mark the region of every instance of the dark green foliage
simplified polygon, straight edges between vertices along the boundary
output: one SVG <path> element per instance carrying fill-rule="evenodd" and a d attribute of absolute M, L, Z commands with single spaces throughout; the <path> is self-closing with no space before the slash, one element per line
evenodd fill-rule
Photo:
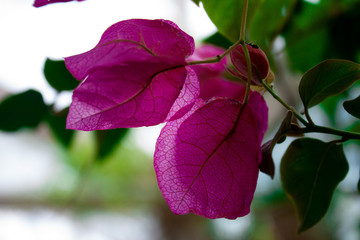
<path fill-rule="evenodd" d="M 225 49 L 229 48 L 233 43 L 230 41 L 220 33 L 218 32 L 215 33 L 202 41 L 205 43 L 207 43 L 212 44 L 217 46 L 222 47 Z"/>
<path fill-rule="evenodd" d="M 73 130 L 66 129 L 66 120 L 69 108 L 67 108 L 59 112 L 52 112 L 47 115 L 46 120 L 55 137 L 57 138 L 60 143 L 66 147 L 70 145 L 72 139 L 75 131 Z"/>
<path fill-rule="evenodd" d="M 356 97 L 358 98 L 352 100 L 346 101 L 343 104 L 344 107 L 346 111 L 355 117 L 360 118 L 360 96 Z"/>
<path fill-rule="evenodd" d="M 47 81 L 55 90 L 60 91 L 73 90 L 79 83 L 71 74 L 67 69 L 63 60 L 57 60 L 46 59 L 44 67 L 44 74 Z"/>
<path fill-rule="evenodd" d="M 348 88 L 355 82 L 360 79 L 360 65 L 350 61 L 344 60 L 327 60 L 317 65 L 304 74 L 302 78 L 299 86 L 299 90 L 300 96 L 306 109 L 310 108 L 320 103 L 330 96 L 338 94 L 344 91 Z"/>
<path fill-rule="evenodd" d="M 303 1 L 298 1 L 294 11 L 281 34 L 286 39 L 286 48 L 290 62 L 290 66 L 294 69 L 304 73 L 311 67 L 322 61 L 331 58 L 339 58 L 354 61 L 359 61 L 355 56 L 359 56 L 360 46 L 358 43 L 360 29 L 358 28 L 360 5 L 357 0 L 338 1 L 334 0 L 321 0 L 318 5 Z"/>
<path fill-rule="evenodd" d="M 125 137 L 129 130 L 129 129 L 124 128 L 120 128 L 118 129 L 104 130 L 100 130 L 96 131 L 96 141 L 98 153 L 97 160 L 102 160 L 111 153 L 120 141 Z"/>
<path fill-rule="evenodd" d="M 35 128 L 42 121 L 48 110 L 48 109 L 43 100 L 42 95 L 38 92 L 34 90 L 29 90 L 18 94 L 12 95 L 5 99 L 0 103 L 0 130 L 7 131 L 16 131 L 22 128 Z"/>
<path fill-rule="evenodd" d="M 349 167 L 344 153 L 342 144 L 339 145 L 333 142 L 326 143 L 316 139 L 307 138 L 304 138 L 293 141 L 282 158 L 280 169 L 281 179 L 284 190 L 288 196 L 296 206 L 297 213 L 301 223 L 298 231 L 301 232 L 306 230 L 316 224 L 326 213 L 331 201 L 334 190 L 339 183 L 346 176 Z"/>

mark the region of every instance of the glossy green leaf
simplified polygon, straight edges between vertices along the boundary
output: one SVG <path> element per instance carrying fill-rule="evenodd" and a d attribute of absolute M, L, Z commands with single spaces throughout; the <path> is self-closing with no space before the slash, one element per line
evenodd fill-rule
<path fill-rule="evenodd" d="M 63 110 L 62 111 L 53 113 L 49 113 L 47 117 L 46 116 L 46 120 L 50 128 L 54 135 L 60 143 L 66 147 L 68 147 L 70 144 L 75 132 L 74 130 L 66 129 L 66 120 L 69 108 L 67 108 Z"/>
<path fill-rule="evenodd" d="M 346 101 L 343 104 L 344 109 L 349 113 L 355 117 L 360 118 L 360 94 L 357 98 L 352 100 Z"/>
<path fill-rule="evenodd" d="M 221 34 L 228 38 L 230 41 L 235 42 L 239 39 L 239 36 L 241 25 L 243 6 L 244 0 L 201 0 L 206 12 L 212 21 L 216 26 Z M 257 8 L 261 0 L 254 0 L 250 1 L 249 0 L 248 15 L 247 19 L 250 20 Z"/>
<path fill-rule="evenodd" d="M 284 155 L 281 162 L 280 171 L 283 188 L 287 195 L 294 203 L 301 223 L 298 231 L 301 232 L 306 230 L 316 224 L 326 214 L 332 198 L 333 193 L 339 182 L 343 180 L 347 173 L 349 167 L 346 158 L 344 154 L 342 145 L 338 145 L 334 143 L 326 143 L 316 139 L 305 138 L 295 140 L 291 143 Z"/>
<path fill-rule="evenodd" d="M 44 74 L 47 81 L 55 90 L 60 91 L 73 90 L 79 83 L 71 74 L 67 69 L 63 60 L 56 60 L 46 59 L 44 67 Z"/>
<path fill-rule="evenodd" d="M 3 100 L 0 104 L 0 130 L 7 131 L 16 131 L 22 128 L 36 128 L 43 119 L 48 110 L 48 109 L 43 100 L 42 95 L 38 92 L 34 90 L 29 90 L 19 94 L 13 95 Z"/>
<path fill-rule="evenodd" d="M 117 128 L 119 129 L 101 130 L 96 131 L 96 141 L 98 152 L 98 157 L 97 159 L 101 161 L 102 160 L 110 154 L 119 143 L 125 137 L 129 130 L 130 129 L 124 128 Z"/>
<path fill-rule="evenodd" d="M 314 67 L 305 73 L 302 78 L 299 85 L 299 90 L 300 96 L 304 105 L 306 109 L 310 108 L 320 103 L 329 97 L 340 93 L 344 91 L 348 88 L 355 82 L 360 79 L 360 64 L 345 60 L 326 60 L 319 64 Z"/>

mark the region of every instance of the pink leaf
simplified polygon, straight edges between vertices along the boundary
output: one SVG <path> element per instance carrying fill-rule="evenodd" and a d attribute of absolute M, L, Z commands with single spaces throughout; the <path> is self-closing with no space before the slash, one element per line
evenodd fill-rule
<path fill-rule="evenodd" d="M 88 78 L 74 91 L 67 122 L 67 128 L 90 131 L 90 130 L 146 126 L 156 125 L 167 120 L 179 118 L 191 108 L 199 94 L 199 84 L 195 72 L 186 66 L 185 58 L 192 53 L 194 46 L 193 39 L 178 28 L 174 23 L 163 20 L 146 20 L 134 19 L 117 23 L 105 31 L 99 43 L 94 49 L 82 54 L 66 58 L 65 60 L 67 67 L 78 80 Z"/>
<path fill-rule="evenodd" d="M 63 2 L 65 2 L 76 1 L 74 0 L 35 0 L 34 4 L 32 5 L 35 7 L 40 7 L 44 6 L 48 4 Z M 77 0 L 78 1 L 85 1 L 83 0 Z"/>
<path fill-rule="evenodd" d="M 191 68 L 184 67 L 166 71 L 155 75 L 151 73 L 157 65 L 153 66 L 148 63 L 141 65 L 143 63 L 133 64 L 133 68 L 123 67 L 117 67 L 96 69 L 90 73 L 88 78 L 78 88 L 74 90 L 72 103 L 70 107 L 67 122 L 67 128 L 89 131 L 92 130 L 122 128 L 157 125 L 167 119 L 174 119 L 182 116 L 187 111 L 180 111 L 182 108 L 189 110 L 195 101 L 198 95 L 199 87 L 196 87 L 197 79 L 196 75 Z M 182 93 L 183 97 L 176 101 L 181 92 L 184 81 L 191 87 L 185 87 L 190 89 L 191 93 Z M 178 111 L 182 112 L 182 114 L 176 112 Z M 152 76 L 150 80 L 148 76 Z"/>
<path fill-rule="evenodd" d="M 249 53 L 252 65 L 252 75 L 251 80 L 253 85 L 261 85 L 261 80 L 266 78 L 268 74 L 270 69 L 268 60 L 265 53 L 257 46 L 252 44 L 246 44 Z M 238 45 L 235 49 L 230 52 L 231 60 L 237 72 L 231 72 L 236 76 L 246 81 L 248 77 L 248 70 L 245 55 L 242 46 Z"/>
<path fill-rule="evenodd" d="M 216 96 L 228 97 L 233 99 L 242 100 L 245 92 L 245 86 L 240 82 L 231 81 L 225 78 L 227 59 L 223 58 L 219 63 L 205 64 L 194 65 L 190 66 L 195 70 L 199 78 L 200 84 L 200 98 L 206 100 Z M 196 49 L 194 53 L 187 61 L 195 61 L 202 60 L 220 55 L 225 51 L 224 49 L 207 44 L 200 47 Z"/>
<path fill-rule="evenodd" d="M 98 44 L 90 51 L 77 55 L 65 58 L 65 62 L 68 69 L 74 76 L 77 80 L 82 80 L 88 75 L 90 70 L 97 67 L 106 67 L 116 65 L 129 65 L 134 62 L 141 62 L 144 64 L 150 59 L 158 59 L 164 63 L 167 63 L 166 67 L 172 67 L 185 64 L 185 58 L 193 53 L 194 49 L 194 39 L 178 28 L 176 24 L 166 20 L 131 19 L 116 23 L 108 28 L 103 34 Z"/>
<path fill-rule="evenodd" d="M 177 214 L 186 214 L 191 212 L 209 218 L 226 218 L 233 219 L 248 214 L 256 186 L 261 158 L 261 142 L 267 127 L 267 106 L 261 95 L 256 92 L 251 92 L 248 103 L 240 113 L 241 105 L 240 101 L 220 97 L 214 98 L 207 102 L 200 99 L 196 102 L 192 110 L 176 121 L 168 122 L 162 130 L 157 142 L 154 159 L 154 165 L 160 190 L 172 211 Z"/>

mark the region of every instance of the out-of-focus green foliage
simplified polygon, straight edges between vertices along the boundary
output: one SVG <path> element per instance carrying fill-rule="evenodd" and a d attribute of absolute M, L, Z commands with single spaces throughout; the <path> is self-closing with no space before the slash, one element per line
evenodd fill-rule
<path fill-rule="evenodd" d="M 29 90 L 18 94 L 12 95 L 5 99 L 0 103 L 0 130 L 12 132 L 12 131 L 16 131 L 22 128 L 35 128 L 42 121 L 48 110 L 48 109 L 43 100 L 42 95 L 38 92 L 34 90 Z"/>
<path fill-rule="evenodd" d="M 44 67 L 44 75 L 47 81 L 55 90 L 60 91 L 73 90 L 79 83 L 71 74 L 66 68 L 64 60 L 52 60 L 48 58 L 45 62 Z"/>

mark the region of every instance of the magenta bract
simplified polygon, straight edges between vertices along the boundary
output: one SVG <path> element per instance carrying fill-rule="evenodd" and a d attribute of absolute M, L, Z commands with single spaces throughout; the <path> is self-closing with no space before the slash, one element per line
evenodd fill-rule
<path fill-rule="evenodd" d="M 199 97 L 205 100 L 209 99 L 216 96 L 221 96 L 239 100 L 242 101 L 245 91 L 245 86 L 240 82 L 230 81 L 225 78 L 227 58 L 223 58 L 219 63 L 206 64 L 202 64 L 196 65 L 191 66 L 195 71 L 198 76 L 200 83 L 200 93 Z M 207 44 L 199 47 L 195 50 L 194 54 L 187 61 L 195 61 L 202 60 L 222 54 L 225 50 L 221 48 Z"/>
<path fill-rule="evenodd" d="M 199 93 L 199 84 L 196 75 L 192 69 L 186 66 L 185 59 L 194 52 L 194 42 L 192 38 L 177 27 L 174 23 L 164 20 L 153 20 L 133 19 L 114 24 L 105 31 L 99 43 L 91 50 L 85 53 L 65 58 L 66 65 L 70 72 L 79 80 L 87 79 L 73 92 L 73 99 L 69 112 L 67 123 L 67 128 L 82 130 L 88 130 L 148 126 L 156 125 L 166 120 L 179 118 L 191 108 Z"/>
<path fill-rule="evenodd" d="M 177 214 L 186 214 L 192 212 L 208 218 L 226 218 L 233 219 L 248 214 L 256 186 L 259 169 L 258 167 L 261 160 L 261 142 L 267 126 L 267 106 L 261 95 L 256 92 L 251 92 L 248 103 L 240 113 L 241 105 L 240 101 L 220 97 L 214 98 L 207 102 L 199 99 L 194 106 L 192 110 L 181 118 L 169 123 L 163 128 L 157 141 L 154 159 L 154 165 L 160 189 L 171 210 Z"/>
<path fill-rule="evenodd" d="M 65 2 L 76 1 L 74 0 L 35 0 L 34 4 L 32 5 L 35 7 L 40 7 L 44 6 L 48 4 L 63 2 Z M 83 1 L 85 0 L 75 0 L 77 1 Z"/>
<path fill-rule="evenodd" d="M 269 63 L 265 53 L 257 46 L 252 44 L 246 44 L 250 57 L 252 65 L 252 75 L 251 80 L 253 85 L 261 85 L 261 81 L 266 78 L 270 70 Z M 245 81 L 246 82 L 248 78 L 248 70 L 245 56 L 243 48 L 240 44 L 234 49 L 230 53 L 231 60 L 234 66 L 237 71 L 231 71 L 235 76 Z"/>

